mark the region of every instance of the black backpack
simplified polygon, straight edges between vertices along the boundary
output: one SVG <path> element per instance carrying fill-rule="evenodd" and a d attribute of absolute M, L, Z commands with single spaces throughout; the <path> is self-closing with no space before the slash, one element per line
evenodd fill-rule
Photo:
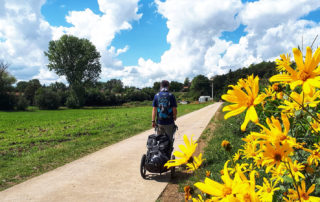
<path fill-rule="evenodd" d="M 148 137 L 147 145 L 148 151 L 147 150 L 146 165 L 145 163 L 146 169 L 150 172 L 152 172 L 157 173 L 166 171 L 166 168 L 164 168 L 164 165 L 170 158 L 172 147 L 170 141 L 170 140 L 167 135 L 163 134 L 159 135 L 153 134 Z"/>
<path fill-rule="evenodd" d="M 167 120 L 172 118 L 173 116 L 173 112 L 170 101 L 170 93 L 159 93 L 158 96 L 158 106 L 157 110 L 158 114 L 158 120 Z"/>

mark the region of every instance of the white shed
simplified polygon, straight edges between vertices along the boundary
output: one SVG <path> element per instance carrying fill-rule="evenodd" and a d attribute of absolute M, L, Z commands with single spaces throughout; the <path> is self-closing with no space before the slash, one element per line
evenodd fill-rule
<path fill-rule="evenodd" d="M 209 96 L 200 96 L 198 101 L 201 103 L 203 102 L 207 102 L 207 101 L 211 100 L 211 97 Z"/>

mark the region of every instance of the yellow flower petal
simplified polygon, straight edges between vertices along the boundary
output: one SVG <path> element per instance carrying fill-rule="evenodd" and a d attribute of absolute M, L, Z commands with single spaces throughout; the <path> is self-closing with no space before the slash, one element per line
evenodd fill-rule
<path fill-rule="evenodd" d="M 227 119 L 231 117 L 239 114 L 243 112 L 248 107 L 245 106 L 243 106 L 239 108 L 229 112 L 225 114 L 224 118 Z"/>

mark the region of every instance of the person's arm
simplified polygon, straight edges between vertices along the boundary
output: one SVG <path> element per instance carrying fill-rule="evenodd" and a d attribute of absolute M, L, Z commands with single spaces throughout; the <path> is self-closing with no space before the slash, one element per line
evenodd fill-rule
<path fill-rule="evenodd" d="M 173 118 L 175 122 L 177 118 L 177 108 L 175 107 L 173 107 Z"/>
<path fill-rule="evenodd" d="M 156 126 L 156 122 L 155 117 L 156 119 L 157 108 L 155 107 L 153 107 L 152 112 L 152 127 L 155 127 Z"/>

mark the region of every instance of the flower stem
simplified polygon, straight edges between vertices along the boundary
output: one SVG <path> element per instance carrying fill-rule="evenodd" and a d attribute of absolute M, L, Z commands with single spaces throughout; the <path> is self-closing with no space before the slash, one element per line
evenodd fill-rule
<path fill-rule="evenodd" d="M 294 184 L 295 187 L 298 194 L 299 200 L 301 202 L 301 197 L 299 191 L 298 186 L 293 174 L 292 173 L 290 165 L 290 163 L 286 162 L 284 162 L 284 163 L 286 167 L 289 171 L 292 177 Z"/>
<path fill-rule="evenodd" d="M 306 112 L 316 121 L 319 123 L 320 123 L 320 120 L 316 117 L 310 112 L 302 105 L 294 99 L 288 94 L 285 92 L 284 93 L 295 102 Z"/>

